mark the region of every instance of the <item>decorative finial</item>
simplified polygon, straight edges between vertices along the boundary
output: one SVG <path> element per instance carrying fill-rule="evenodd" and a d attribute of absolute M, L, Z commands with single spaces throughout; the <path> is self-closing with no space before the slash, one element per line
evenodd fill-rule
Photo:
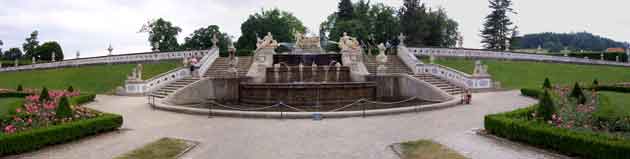
<path fill-rule="evenodd" d="M 110 42 L 108 49 L 107 49 L 109 53 L 108 55 L 111 56 L 112 54 L 113 49 L 114 50 Z"/>
<path fill-rule="evenodd" d="M 211 47 L 216 48 L 219 46 L 217 44 L 219 41 L 218 37 L 217 39 L 217 34 L 215 34 L 217 33 L 213 34 L 213 39 L 212 37 L 211 41 L 213 44 L 213 46 Z"/>

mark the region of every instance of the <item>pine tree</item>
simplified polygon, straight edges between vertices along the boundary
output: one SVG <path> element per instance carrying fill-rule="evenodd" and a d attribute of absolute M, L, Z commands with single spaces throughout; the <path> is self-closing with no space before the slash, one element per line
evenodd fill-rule
<path fill-rule="evenodd" d="M 69 86 L 67 89 L 68 92 L 74 92 L 74 90 L 73 86 Z"/>
<path fill-rule="evenodd" d="M 339 20 L 347 20 L 352 19 L 354 11 L 354 8 L 352 3 L 351 0 L 342 0 L 339 2 L 338 9 L 339 10 L 337 14 Z"/>
<path fill-rule="evenodd" d="M 508 14 L 511 13 L 516 14 L 511 7 L 512 3 L 511 0 L 489 0 L 491 10 L 493 11 L 485 18 L 487 20 L 483 25 L 483 30 L 481 31 L 481 35 L 483 39 L 482 42 L 487 49 L 500 50 L 504 50 L 508 47 L 508 43 L 511 38 L 509 37 L 514 29 L 509 27 L 514 23 L 509 19 Z"/>
<path fill-rule="evenodd" d="M 537 115 L 541 117 L 546 121 L 552 120 L 552 116 L 555 112 L 555 107 L 552 99 L 548 91 L 546 89 L 539 102 L 539 105 L 537 109 Z"/>
<path fill-rule="evenodd" d="M 573 89 L 570 94 L 570 97 L 575 98 L 578 102 L 578 104 L 584 104 L 586 103 L 586 99 L 585 95 L 584 95 L 582 90 L 578 83 L 576 82 Z"/>
<path fill-rule="evenodd" d="M 38 46 L 39 47 L 38 35 L 38 31 L 36 30 L 32 32 L 29 37 L 24 40 L 26 41 L 22 46 L 25 54 L 24 55 L 28 57 L 34 57 L 38 58 L 35 53 Z"/>
<path fill-rule="evenodd" d="M 22 84 L 19 84 L 17 87 L 16 91 L 20 91 L 19 92 L 23 91 L 23 87 Z"/>

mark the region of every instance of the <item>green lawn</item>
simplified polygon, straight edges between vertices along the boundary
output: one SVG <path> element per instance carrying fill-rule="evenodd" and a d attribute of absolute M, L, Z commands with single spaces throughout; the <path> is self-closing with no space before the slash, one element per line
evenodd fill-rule
<path fill-rule="evenodd" d="M 98 93 L 96 94 L 112 92 L 117 86 L 121 86 L 136 64 L 116 64 L 112 65 L 103 65 L 85 66 L 73 68 L 67 68 L 40 70 L 19 72 L 8 72 L 0 73 L 0 88 L 15 89 L 18 84 L 22 84 L 25 88 L 40 88 L 45 86 L 51 89 L 65 89 L 71 85 L 76 89 L 78 89 L 83 92 Z M 156 63 L 143 64 L 144 68 L 143 78 L 146 79 L 150 78 L 158 74 L 166 72 L 182 65 L 178 60 L 173 60 Z"/>
<path fill-rule="evenodd" d="M 467 158 L 451 149 L 441 144 L 428 140 L 421 140 L 417 141 L 407 142 L 401 144 L 403 153 L 403 159 L 465 159 Z"/>
<path fill-rule="evenodd" d="M 114 158 L 116 159 L 175 159 L 181 153 L 190 147 L 192 145 L 183 140 L 168 138 L 163 138 L 156 141 L 148 144 L 142 147 L 125 154 L 119 157 Z"/>
<path fill-rule="evenodd" d="M 484 64 L 488 65 L 488 71 L 494 80 L 500 81 L 503 88 L 513 89 L 528 88 L 537 88 L 542 87 L 542 83 L 546 77 L 550 78 L 552 84 L 558 84 L 567 85 L 575 82 L 579 82 L 590 85 L 594 79 L 598 79 L 599 82 L 604 84 L 609 83 L 614 83 L 630 81 L 630 68 L 609 66 L 587 65 L 568 64 L 558 63 L 550 63 L 523 61 L 481 60 Z M 439 64 L 472 74 L 474 67 L 474 60 L 458 59 L 436 59 L 435 62 Z"/>
<path fill-rule="evenodd" d="M 15 111 L 15 109 L 21 107 L 22 104 L 21 104 L 24 99 L 22 98 L 0 98 L 0 116 L 5 116 L 10 114 L 8 113 Z"/>
<path fill-rule="evenodd" d="M 615 118 L 630 117 L 630 94 L 628 93 L 612 92 L 603 91 L 598 93 L 601 93 L 599 94 L 604 96 L 604 102 L 598 109 L 596 113 L 596 115 L 600 115 L 604 117 Z"/>

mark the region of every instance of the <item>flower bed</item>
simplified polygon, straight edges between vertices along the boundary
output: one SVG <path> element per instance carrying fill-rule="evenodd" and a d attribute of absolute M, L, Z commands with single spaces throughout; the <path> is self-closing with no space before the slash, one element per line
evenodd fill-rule
<path fill-rule="evenodd" d="M 535 112 L 536 106 L 518 110 L 511 112 L 486 116 L 484 122 L 485 128 L 489 133 L 512 140 L 523 142 L 540 147 L 551 149 L 570 155 L 578 155 L 586 158 L 601 159 L 623 159 L 630 156 L 630 140 L 624 138 L 607 135 L 595 132 L 583 131 L 575 131 L 565 128 L 561 128 L 539 121 L 533 120 L 530 115 Z"/>
<path fill-rule="evenodd" d="M 541 99 L 541 101 L 538 105 L 506 113 L 485 116 L 485 129 L 490 133 L 495 135 L 545 148 L 552 149 L 570 155 L 575 155 L 587 158 L 604 159 L 608 159 L 627 158 L 630 154 L 630 135 L 628 131 L 624 129 L 619 129 L 618 125 L 627 126 L 629 122 L 625 121 L 614 123 L 604 120 L 596 114 L 597 110 L 601 107 L 609 103 L 606 98 L 595 91 L 584 91 L 576 84 L 572 90 L 568 87 L 557 87 L 543 90 L 537 89 L 521 89 L 523 95 Z"/>
<path fill-rule="evenodd" d="M 22 107 L 18 108 L 10 116 L 0 117 L 0 128 L 2 128 L 0 135 L 0 156 L 19 153 L 34 150 L 47 145 L 62 143 L 86 136 L 117 129 L 122 125 L 122 116 L 104 113 L 80 106 L 82 104 L 93 101 L 96 96 L 92 94 L 82 95 L 77 91 L 76 92 L 60 91 L 48 91 L 44 88 L 41 95 L 31 95 L 32 93 L 26 96 Z"/>

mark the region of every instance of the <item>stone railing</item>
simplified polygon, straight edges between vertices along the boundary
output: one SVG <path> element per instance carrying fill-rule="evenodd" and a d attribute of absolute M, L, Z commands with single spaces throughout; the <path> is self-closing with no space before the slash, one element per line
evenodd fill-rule
<path fill-rule="evenodd" d="M 601 60 L 580 58 L 560 56 L 543 55 L 539 54 L 519 53 L 510 52 L 494 51 L 483 50 L 463 49 L 436 48 L 408 48 L 409 53 L 416 55 L 434 56 L 441 57 L 451 57 L 474 58 L 504 59 L 513 60 L 536 61 L 569 63 L 584 64 L 603 65 L 622 66 L 626 67 L 630 66 L 630 63 L 625 63 L 609 61 Z"/>
<path fill-rule="evenodd" d="M 211 65 L 215 60 L 215 59 L 219 57 L 219 49 L 217 48 L 213 48 L 210 50 L 210 54 L 208 54 L 201 59 L 197 65 L 198 68 L 199 66 L 198 72 L 202 75 L 209 69 Z"/>
<path fill-rule="evenodd" d="M 156 90 L 162 87 L 171 82 L 191 76 L 189 69 L 186 67 L 179 67 L 179 68 L 163 73 L 152 78 L 147 80 L 141 81 L 126 81 L 125 86 L 125 94 L 132 95 L 134 94 L 139 95 L 145 94 Z M 213 48 L 214 49 L 204 51 L 204 56 L 197 65 L 205 68 L 206 71 L 209 67 L 215 60 L 219 55 L 219 49 Z M 200 72 L 202 72 L 200 68 Z"/>
<path fill-rule="evenodd" d="M 16 67 L 12 67 L 0 68 L 0 72 L 17 71 L 39 69 L 45 69 L 65 67 L 71 67 L 84 65 L 105 64 L 126 63 L 130 63 L 150 61 L 157 61 L 166 60 L 181 59 L 191 57 L 205 56 L 211 50 L 196 50 L 194 51 L 188 51 L 166 52 L 153 52 L 143 53 L 127 54 L 107 56 L 85 58 L 68 60 L 47 63 L 43 63 L 31 65 L 25 65 Z"/>
<path fill-rule="evenodd" d="M 416 67 L 419 73 L 426 74 L 430 74 L 447 80 L 452 83 L 465 88 L 478 89 L 486 89 L 493 88 L 492 80 L 490 76 L 474 76 L 454 69 L 440 65 L 436 64 L 418 64 Z"/>
<path fill-rule="evenodd" d="M 400 58 L 408 67 L 412 69 L 415 74 L 430 74 L 441 78 L 447 80 L 452 83 L 461 87 L 475 89 L 486 89 L 493 88 L 493 84 L 490 76 L 475 76 L 447 67 L 441 65 L 433 64 L 425 64 L 420 61 L 417 57 L 416 48 L 407 48 L 404 46 L 399 46 L 398 53 L 397 54 Z"/>

